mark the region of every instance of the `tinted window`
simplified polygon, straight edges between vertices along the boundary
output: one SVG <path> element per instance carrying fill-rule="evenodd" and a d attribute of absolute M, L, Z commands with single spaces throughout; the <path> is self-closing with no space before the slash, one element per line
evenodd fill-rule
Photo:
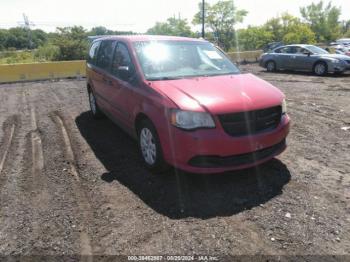
<path fill-rule="evenodd" d="M 96 56 L 97 56 L 98 48 L 101 42 L 99 41 L 95 42 L 91 45 L 91 47 L 89 51 L 88 62 L 94 64 L 95 64 Z"/>
<path fill-rule="evenodd" d="M 127 48 L 124 44 L 120 43 L 118 43 L 116 50 L 115 48 L 115 53 L 113 57 L 113 60 L 111 70 L 112 74 L 125 81 L 129 81 L 134 77 L 135 73 L 135 69 L 133 64 L 129 53 Z"/>
<path fill-rule="evenodd" d="M 106 41 L 102 41 L 102 42 L 98 51 L 97 62 L 96 60 L 96 65 L 102 69 L 108 70 L 110 66 L 112 58 L 114 46 L 115 46 L 115 41 L 107 40 Z"/>
<path fill-rule="evenodd" d="M 292 53 L 292 47 L 291 47 L 287 46 L 289 47 L 284 47 L 276 49 L 275 52 L 276 53 Z"/>
<path fill-rule="evenodd" d="M 296 52 L 295 53 L 299 54 L 303 54 L 305 51 L 305 49 L 301 47 L 296 47 Z"/>

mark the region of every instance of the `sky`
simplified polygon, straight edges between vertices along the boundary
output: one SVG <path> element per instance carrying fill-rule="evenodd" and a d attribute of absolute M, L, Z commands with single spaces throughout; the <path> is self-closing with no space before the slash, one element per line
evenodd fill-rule
<path fill-rule="evenodd" d="M 30 21 L 34 23 L 33 29 L 39 28 L 48 31 L 54 31 L 57 26 L 61 27 L 66 26 L 81 25 L 88 29 L 95 26 L 104 26 L 113 30 L 122 30 L 143 33 L 157 22 L 165 21 L 169 17 L 176 15 L 187 19 L 190 23 L 194 15 L 198 10 L 198 3 L 202 0 L 100 0 L 96 1 L 76 0 L 0 0 L 0 28 L 7 28 L 17 26 L 23 23 L 23 12 L 27 15 Z M 287 11 L 296 16 L 300 16 L 299 7 L 308 5 L 319 0 L 234 0 L 235 4 L 238 8 L 247 10 L 248 14 L 245 18 L 242 24 L 237 25 L 238 29 L 251 25 L 261 25 L 269 19 Z M 341 19 L 350 20 L 350 0 L 332 0 L 333 5 L 341 7 L 342 11 Z M 205 0 L 210 3 L 214 3 L 218 0 Z M 200 28 L 192 27 L 195 30 Z"/>

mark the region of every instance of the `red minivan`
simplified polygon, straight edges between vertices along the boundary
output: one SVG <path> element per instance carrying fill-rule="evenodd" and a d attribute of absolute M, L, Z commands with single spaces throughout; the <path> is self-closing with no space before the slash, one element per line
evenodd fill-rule
<path fill-rule="evenodd" d="M 146 166 L 153 171 L 161 171 L 170 166 L 193 173 L 215 173 L 251 167 L 262 163 L 281 153 L 286 147 L 286 137 L 289 131 L 289 118 L 286 112 L 286 104 L 284 95 L 279 89 L 251 74 L 242 74 L 223 52 L 205 40 L 180 37 L 135 35 L 133 36 L 111 36 L 99 38 L 92 42 L 87 63 L 87 88 L 92 115 L 96 118 L 106 115 L 133 137 L 137 139 L 142 157 Z"/>

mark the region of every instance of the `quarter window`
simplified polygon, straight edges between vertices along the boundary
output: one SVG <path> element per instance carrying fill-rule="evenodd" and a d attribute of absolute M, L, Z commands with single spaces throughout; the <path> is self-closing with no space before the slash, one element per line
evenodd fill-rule
<path fill-rule="evenodd" d="M 97 56 L 98 48 L 99 47 L 101 42 L 99 41 L 92 43 L 90 50 L 89 49 L 89 53 L 88 62 L 94 64 L 95 64 L 96 56 Z"/>

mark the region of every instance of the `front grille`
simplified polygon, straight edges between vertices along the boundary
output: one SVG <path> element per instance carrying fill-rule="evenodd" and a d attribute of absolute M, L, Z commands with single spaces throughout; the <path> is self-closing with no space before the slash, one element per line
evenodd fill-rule
<path fill-rule="evenodd" d="M 226 133 L 232 136 L 240 136 L 251 135 L 276 128 L 280 122 L 281 118 L 282 110 L 281 106 L 277 106 L 269 108 L 253 111 L 241 112 L 237 113 L 225 114 L 218 116 L 222 126 Z"/>
<path fill-rule="evenodd" d="M 270 147 L 264 149 L 249 153 L 244 154 L 225 157 L 215 156 L 196 156 L 192 158 L 189 162 L 190 165 L 195 167 L 208 168 L 232 167 L 243 165 L 256 163 L 258 161 L 274 156 L 280 152 L 286 147 L 286 143 L 285 139 L 279 143 Z"/>

